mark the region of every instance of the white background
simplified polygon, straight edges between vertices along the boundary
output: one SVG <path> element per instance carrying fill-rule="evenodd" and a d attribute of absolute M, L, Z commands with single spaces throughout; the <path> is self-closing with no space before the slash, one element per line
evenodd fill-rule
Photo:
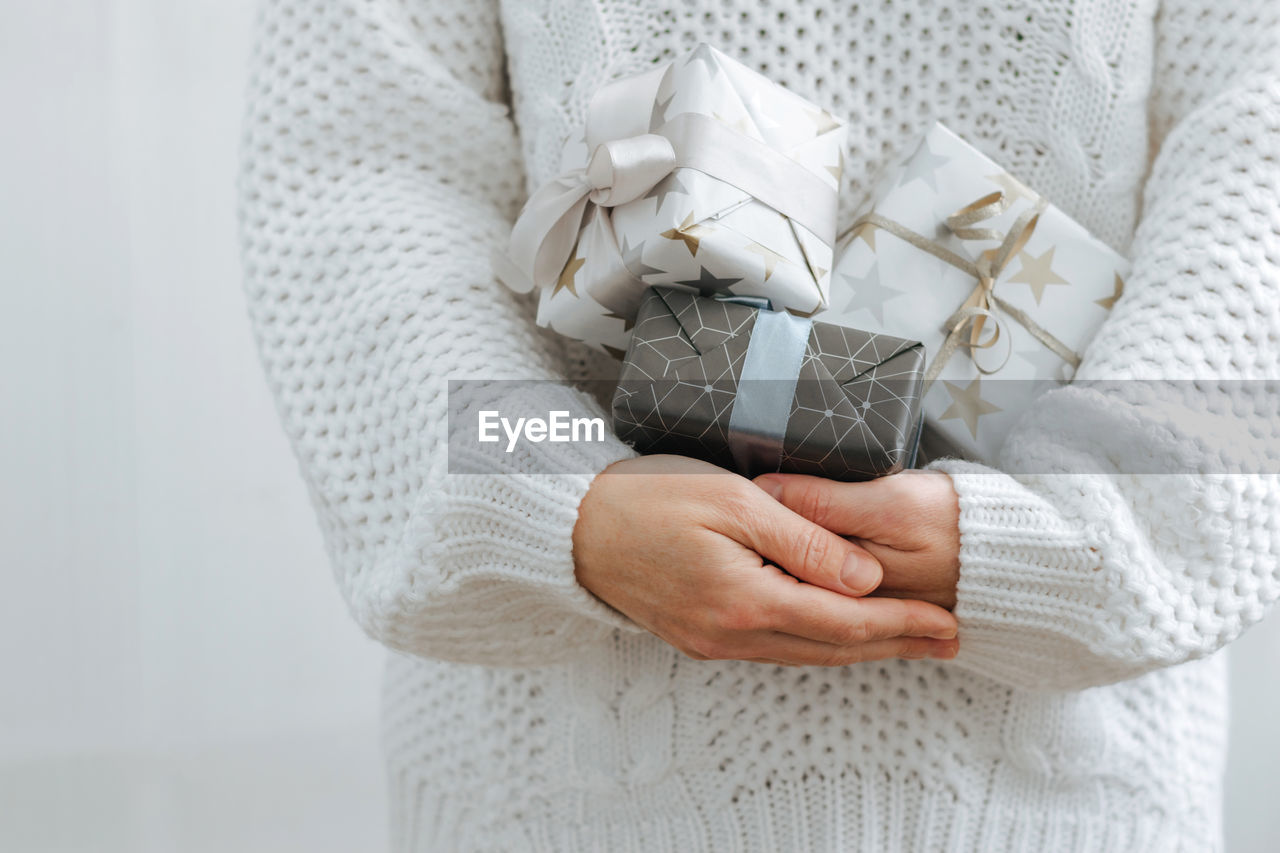
<path fill-rule="evenodd" d="M 0 851 L 270 851 L 375 851 L 385 848 L 385 793 L 376 737 L 381 653 L 349 620 L 329 575 L 307 500 L 265 390 L 245 320 L 235 239 L 234 180 L 253 4 L 251 0 L 0 0 L 0 504 Z M 1233 647 L 1233 746 L 1226 801 L 1229 851 L 1251 853 L 1280 849 L 1280 813 L 1274 796 L 1280 739 L 1280 617 L 1274 617 Z"/>

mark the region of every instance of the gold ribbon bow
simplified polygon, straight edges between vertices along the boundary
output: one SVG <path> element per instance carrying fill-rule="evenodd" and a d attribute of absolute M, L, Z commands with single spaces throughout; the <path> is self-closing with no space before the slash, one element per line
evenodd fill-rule
<path fill-rule="evenodd" d="M 860 217 L 846 234 L 870 226 L 883 230 L 975 278 L 975 287 L 944 325 L 948 335 L 928 366 L 924 379 L 927 391 L 959 347 L 963 346 L 970 351 L 992 347 L 1000 339 L 1002 314 L 1013 318 L 1037 340 L 1073 367 L 1079 367 L 1080 357 L 1022 310 L 1010 304 L 995 293 L 995 285 L 1008 263 L 1029 241 L 1047 204 L 1043 199 L 1018 217 L 1007 232 L 977 226 L 1006 212 L 1014 201 L 1001 191 L 996 191 L 960 208 L 945 220 L 947 228 L 962 240 L 1000 240 L 1000 246 L 982 252 L 976 260 L 970 259 L 891 220 L 872 212 Z M 1009 357 L 1009 352 L 995 368 L 985 368 L 971 355 L 975 367 L 984 375 L 994 374 L 1003 368 Z M 989 334 L 983 338 L 983 328 L 989 322 Z"/>

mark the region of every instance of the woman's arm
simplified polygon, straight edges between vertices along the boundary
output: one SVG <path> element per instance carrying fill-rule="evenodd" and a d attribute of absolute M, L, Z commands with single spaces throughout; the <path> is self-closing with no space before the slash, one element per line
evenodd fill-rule
<path fill-rule="evenodd" d="M 848 488 L 806 479 L 763 483 L 789 506 L 846 534 L 908 537 L 901 551 L 868 545 L 884 566 L 886 586 L 946 601 L 948 590 L 930 590 L 958 570 L 954 601 L 961 627 L 959 664 L 1020 687 L 1066 689 L 1107 683 L 1211 654 L 1262 618 L 1280 596 L 1280 414 L 1275 396 L 1258 386 L 1227 381 L 1280 378 L 1280 8 L 1269 2 L 1223 4 L 1167 1 L 1161 13 L 1153 123 L 1161 144 L 1145 193 L 1145 212 L 1133 245 L 1133 272 L 1123 297 L 1088 349 L 1076 384 L 1044 395 L 1007 439 L 998 468 L 945 460 L 932 466 L 950 474 L 955 493 L 932 477 L 916 476 Z M 1201 388 L 1155 380 L 1209 379 Z M 951 534 L 930 527 L 938 518 L 951 520 Z M 1127 380 L 1090 388 L 1087 379 Z"/>
<path fill-rule="evenodd" d="M 396 649 L 440 658 L 514 665 L 551 661 L 619 626 L 639 630 L 575 582 L 571 539 L 578 506 L 596 471 L 633 452 L 610 435 L 603 443 L 557 446 L 579 474 L 550 476 L 485 474 L 446 474 L 447 378 L 559 378 L 553 345 L 532 324 L 527 307 L 494 282 L 488 258 L 508 229 L 525 191 L 516 131 L 505 103 L 503 49 L 495 2 L 339 2 L 266 0 L 259 23 L 241 181 L 241 212 L 248 299 L 265 369 L 315 506 L 342 593 L 366 632 Z M 548 383 L 539 407 L 603 414 L 582 395 Z M 518 449 L 506 460 L 513 470 L 535 470 L 536 461 Z"/>
<path fill-rule="evenodd" d="M 1007 440 L 1000 463 L 1009 476 L 975 466 L 944 462 L 960 497 L 962 545 L 957 614 L 963 625 L 966 665 L 1017 684 L 1047 687 L 1079 687 L 1122 679 L 1215 652 L 1265 615 L 1280 595 L 1280 431 L 1274 399 L 1255 386 L 1228 387 L 1230 381 L 1280 378 L 1280 8 L 1271 2 L 1224 3 L 1165 1 L 1157 23 L 1156 93 L 1152 120 L 1160 147 L 1145 191 L 1144 214 L 1132 245 L 1133 273 L 1112 315 L 1086 353 L 1078 378 L 1131 380 L 1103 392 L 1069 387 L 1045 396 Z M 1209 378 L 1203 390 L 1145 380 Z M 1148 393 L 1187 398 L 1169 405 L 1144 397 Z"/>
<path fill-rule="evenodd" d="M 528 307 L 495 283 L 489 261 L 524 196 L 516 133 L 503 99 L 503 51 L 495 2 L 267 0 L 255 60 L 242 187 L 242 213 L 248 297 L 264 365 L 315 505 L 343 596 L 367 633 L 393 648 L 428 657 L 508 666 L 548 664 L 618 628 L 639 631 L 641 624 L 695 656 L 764 658 L 787 663 L 837 662 L 897 655 L 954 655 L 952 614 L 919 602 L 857 599 L 879 581 L 879 566 L 857 547 L 765 499 L 742 478 L 687 460 L 631 459 L 625 473 L 595 474 L 635 453 L 610 434 L 602 443 L 556 444 L 554 464 L 577 474 L 547 475 L 546 444 L 518 443 L 498 470 L 484 454 L 459 451 L 447 459 L 449 416 L 472 423 L 479 409 L 519 403 L 525 413 L 564 410 L 603 416 L 592 399 L 553 382 L 525 385 L 517 395 L 495 379 L 561 379 L 555 339 L 535 328 Z M 448 379 L 470 379 L 466 404 L 447 399 Z M 862 569 L 851 586 L 843 577 L 849 564 Z M 763 562 L 760 552 L 791 571 L 790 577 Z"/>

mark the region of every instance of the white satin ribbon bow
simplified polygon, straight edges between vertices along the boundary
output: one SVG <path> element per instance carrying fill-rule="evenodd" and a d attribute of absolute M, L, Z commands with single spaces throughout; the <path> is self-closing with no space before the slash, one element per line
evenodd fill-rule
<path fill-rule="evenodd" d="M 657 132 L 649 132 L 648 119 L 661 82 L 670 71 L 669 66 L 612 82 L 598 90 L 588 108 L 586 141 L 592 153 L 586 167 L 571 170 L 550 181 L 531 196 L 515 223 L 507 249 L 493 252 L 494 273 L 512 290 L 522 293 L 554 286 L 572 252 L 588 213 L 588 206 L 615 207 L 639 199 L 676 168 L 694 168 L 739 189 L 802 226 L 829 246 L 833 245 L 837 190 L 785 153 L 701 113 L 681 113 L 665 123 Z"/>
<path fill-rule="evenodd" d="M 506 258 L 495 258 L 499 276 L 513 291 L 522 292 L 554 285 L 574 247 L 589 204 L 611 207 L 627 203 L 645 195 L 677 166 L 676 152 L 670 140 L 662 135 L 646 133 L 636 136 L 604 142 L 596 147 L 586 167 L 569 171 L 546 184 L 530 197 L 513 228 Z"/>

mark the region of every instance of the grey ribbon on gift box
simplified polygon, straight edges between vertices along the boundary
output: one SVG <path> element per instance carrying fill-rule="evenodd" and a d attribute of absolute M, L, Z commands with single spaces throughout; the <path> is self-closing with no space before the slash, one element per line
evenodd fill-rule
<path fill-rule="evenodd" d="M 785 311 L 774 311 L 769 300 L 754 297 L 716 296 L 719 301 L 750 305 L 758 309 L 748 344 L 728 426 L 728 443 L 737 469 L 743 476 L 750 477 L 779 470 L 784 450 L 784 441 L 799 373 L 806 351 L 812 325 L 812 319 L 797 317 Z"/>

